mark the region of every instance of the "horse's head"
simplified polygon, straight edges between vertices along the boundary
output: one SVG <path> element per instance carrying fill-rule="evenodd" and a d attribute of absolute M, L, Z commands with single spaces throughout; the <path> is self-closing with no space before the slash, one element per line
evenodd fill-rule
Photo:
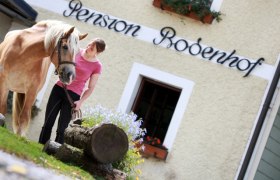
<path fill-rule="evenodd" d="M 80 34 L 79 31 L 75 30 L 75 27 L 71 27 L 65 32 L 61 35 L 57 41 L 56 45 L 52 54 L 51 53 L 51 58 L 56 67 L 56 72 L 59 76 L 60 81 L 65 84 L 70 84 L 75 77 L 75 55 L 77 54 L 79 47 L 79 40 L 85 39 L 84 38 L 88 35 L 86 34 Z M 56 56 L 54 55 L 57 54 Z"/>

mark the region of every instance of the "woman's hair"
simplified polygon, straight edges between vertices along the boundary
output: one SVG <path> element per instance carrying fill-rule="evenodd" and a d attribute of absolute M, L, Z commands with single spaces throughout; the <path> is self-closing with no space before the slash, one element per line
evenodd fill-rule
<path fill-rule="evenodd" d="M 92 45 L 96 45 L 97 54 L 98 53 L 100 53 L 104 51 L 106 47 L 106 45 L 104 41 L 105 40 L 103 40 L 100 38 L 96 38 L 92 41 Z"/>

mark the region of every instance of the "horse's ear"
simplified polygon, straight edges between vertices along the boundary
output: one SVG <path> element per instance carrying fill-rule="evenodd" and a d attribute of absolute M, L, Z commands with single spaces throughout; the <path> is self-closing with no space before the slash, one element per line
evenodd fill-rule
<path fill-rule="evenodd" d="M 81 40 L 85 38 L 88 34 L 89 33 L 84 33 L 86 34 L 80 34 L 79 36 L 79 40 Z"/>
<path fill-rule="evenodd" d="M 64 38 L 68 38 L 72 32 L 73 32 L 75 27 L 74 26 L 72 27 L 66 32 L 65 31 Z"/>

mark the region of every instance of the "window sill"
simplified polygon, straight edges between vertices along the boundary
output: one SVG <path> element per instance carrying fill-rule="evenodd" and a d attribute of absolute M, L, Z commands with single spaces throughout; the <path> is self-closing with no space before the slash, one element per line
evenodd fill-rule
<path fill-rule="evenodd" d="M 202 19 L 195 14 L 196 13 L 191 12 L 190 14 L 184 14 L 186 15 L 178 14 L 180 15 L 188 17 L 202 22 L 203 23 L 212 24 L 212 23 L 214 19 L 212 15 L 210 14 L 202 18 Z M 169 7 L 162 4 L 162 0 L 153 0 L 153 6 L 161 9 L 164 10 L 174 13 L 179 14 L 174 11 L 174 10 Z"/>

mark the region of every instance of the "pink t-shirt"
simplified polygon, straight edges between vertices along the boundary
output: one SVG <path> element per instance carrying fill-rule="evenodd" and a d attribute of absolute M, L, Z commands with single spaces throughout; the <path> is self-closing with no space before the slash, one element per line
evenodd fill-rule
<path fill-rule="evenodd" d="M 84 59 L 81 55 L 81 50 L 76 56 L 76 77 L 70 85 L 67 85 L 67 89 L 72 91 L 78 94 L 79 95 L 81 95 L 84 89 L 86 83 L 93 74 L 101 74 L 102 69 L 102 65 L 100 61 L 98 60 L 94 62 L 91 62 Z M 60 80 L 55 83 L 61 87 L 63 87 L 63 84 Z"/>

